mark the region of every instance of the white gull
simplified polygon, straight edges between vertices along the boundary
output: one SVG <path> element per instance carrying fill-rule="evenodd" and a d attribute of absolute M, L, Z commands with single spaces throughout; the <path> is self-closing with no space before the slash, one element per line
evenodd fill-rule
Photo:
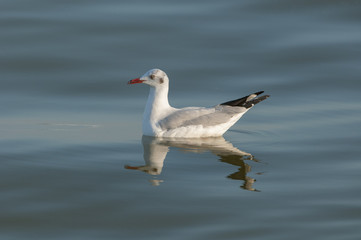
<path fill-rule="evenodd" d="M 147 136 L 162 137 L 190 138 L 209 137 L 214 137 L 221 136 L 233 125 L 251 108 L 256 104 L 266 99 L 270 95 L 265 95 L 255 98 L 264 92 L 262 91 L 251 94 L 247 96 L 211 107 L 188 107 L 179 109 L 171 107 L 168 101 L 169 79 L 165 72 L 159 69 L 151 69 L 141 77 L 129 81 L 128 84 L 144 83 L 150 86 L 150 90 L 143 117 L 143 134 Z"/>

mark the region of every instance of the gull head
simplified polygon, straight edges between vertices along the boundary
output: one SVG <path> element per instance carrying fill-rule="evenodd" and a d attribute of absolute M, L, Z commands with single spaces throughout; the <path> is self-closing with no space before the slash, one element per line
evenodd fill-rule
<path fill-rule="evenodd" d="M 145 74 L 139 78 L 131 79 L 133 80 L 128 81 L 128 84 L 144 83 L 156 88 L 165 86 L 169 86 L 168 85 L 169 80 L 165 72 L 159 69 L 152 69 L 148 71 Z"/>

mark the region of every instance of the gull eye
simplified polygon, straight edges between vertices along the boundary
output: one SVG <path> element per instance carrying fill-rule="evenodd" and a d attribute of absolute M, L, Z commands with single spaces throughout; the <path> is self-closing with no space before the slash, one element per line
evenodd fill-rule
<path fill-rule="evenodd" d="M 153 74 L 149 76 L 151 77 L 150 78 L 153 80 L 155 79 L 155 75 Z"/>

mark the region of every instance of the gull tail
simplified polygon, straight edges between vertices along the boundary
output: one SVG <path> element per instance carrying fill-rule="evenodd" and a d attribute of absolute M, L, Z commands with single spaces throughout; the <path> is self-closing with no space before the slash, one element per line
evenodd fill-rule
<path fill-rule="evenodd" d="M 239 107 L 243 107 L 247 108 L 247 109 L 252 107 L 256 104 L 268 98 L 271 95 L 264 95 L 257 98 L 257 96 L 263 93 L 264 93 L 264 91 L 261 91 L 254 93 L 244 97 L 234 100 L 230 101 L 220 104 L 221 105 L 235 106 Z"/>

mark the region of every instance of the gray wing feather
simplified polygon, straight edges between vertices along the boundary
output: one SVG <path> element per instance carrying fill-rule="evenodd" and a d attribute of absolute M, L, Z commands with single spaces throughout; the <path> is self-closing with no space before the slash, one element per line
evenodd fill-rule
<path fill-rule="evenodd" d="M 195 125 L 203 125 L 204 127 L 217 125 L 228 122 L 232 117 L 241 113 L 242 113 L 248 110 L 243 107 L 233 107 L 221 105 L 217 105 L 217 106 L 209 108 L 196 108 L 198 107 L 191 108 L 187 108 L 181 109 L 173 113 L 159 122 L 160 127 L 164 130 L 174 129 L 175 128 L 188 126 Z"/>

